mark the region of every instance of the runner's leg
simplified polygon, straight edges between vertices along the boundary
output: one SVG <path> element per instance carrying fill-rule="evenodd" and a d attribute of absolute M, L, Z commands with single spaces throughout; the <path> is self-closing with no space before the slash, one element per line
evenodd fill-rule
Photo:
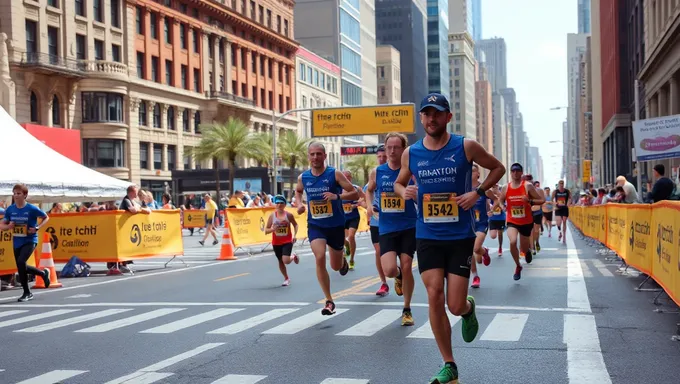
<path fill-rule="evenodd" d="M 357 228 L 351 227 L 346 231 L 348 235 L 347 237 L 350 247 L 350 269 L 353 269 L 354 265 L 354 259 L 356 251 L 356 236 Z"/>
<path fill-rule="evenodd" d="M 517 245 L 519 233 L 517 228 L 510 226 L 509 225 L 507 229 L 507 233 L 510 243 L 510 252 L 514 261 L 516 265 L 515 272 L 513 278 L 518 281 L 521 277 L 522 267 L 519 260 L 519 254 L 518 243 Z"/>
<path fill-rule="evenodd" d="M 413 273 L 413 266 L 412 264 L 413 260 L 413 256 L 403 252 L 399 258 L 400 262 L 400 268 L 402 280 L 402 287 L 404 299 L 404 310 L 408 311 L 410 316 L 410 306 L 412 297 L 414 290 L 415 285 Z M 406 325 L 413 325 L 412 318 L 410 324 L 401 324 Z"/>

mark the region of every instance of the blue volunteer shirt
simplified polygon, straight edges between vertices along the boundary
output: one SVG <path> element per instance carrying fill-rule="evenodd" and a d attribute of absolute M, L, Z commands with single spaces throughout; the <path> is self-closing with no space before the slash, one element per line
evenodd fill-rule
<path fill-rule="evenodd" d="M 7 208 L 4 215 L 4 221 L 7 223 L 14 222 L 14 227 L 11 231 L 13 235 L 13 248 L 19 248 L 26 244 L 34 243 L 38 244 L 38 238 L 37 233 L 29 233 L 29 228 L 35 228 L 37 225 L 38 218 L 43 218 L 47 216 L 41 209 L 31 204 L 27 203 L 23 208 L 19 208 L 14 204 Z"/>

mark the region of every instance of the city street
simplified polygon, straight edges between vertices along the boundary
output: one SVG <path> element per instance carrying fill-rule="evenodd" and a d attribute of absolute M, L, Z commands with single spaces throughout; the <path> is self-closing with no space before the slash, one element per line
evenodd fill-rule
<path fill-rule="evenodd" d="M 370 238 L 366 233 L 358 239 L 356 269 L 343 277 L 331 272 L 331 286 L 338 312 L 329 318 L 320 316 L 323 298 L 316 279 L 314 261 L 307 244 L 295 246 L 301 263 L 288 265 L 292 285 L 284 287 L 271 248 L 250 257 L 239 251 L 239 261 L 215 262 L 220 246 L 198 246 L 199 236 L 184 236 L 188 267 L 177 261 L 164 268 L 167 257 L 137 262 L 135 276 L 101 276 L 60 280 L 65 288 L 34 291 L 35 299 L 27 304 L 17 303 L 18 289 L 0 293 L 0 382 L 8 384 L 79 383 L 197 383 L 247 384 L 292 383 L 298 384 L 425 383 L 443 364 L 429 327 L 425 289 L 415 268 L 416 285 L 412 308 L 416 324 L 412 327 L 400 326 L 402 300 L 394 292 L 391 279 L 389 297 L 374 296 L 379 285 Z M 469 290 L 476 298 L 480 328 L 477 339 L 469 344 L 462 341 L 459 318 L 452 317 L 454 353 L 463 383 L 511 383 L 534 384 L 559 383 L 642 383 L 652 376 L 657 383 L 677 382 L 680 375 L 680 342 L 672 341 L 679 315 L 653 312 L 678 310 L 664 298 L 662 307 L 651 304 L 656 292 L 637 292 L 633 289 L 644 279 L 629 270 L 623 274 L 618 264 L 571 232 L 566 246 L 557 242 L 555 230 L 552 237 L 542 236 L 542 251 L 524 268 L 521 281 L 512 281 L 514 266 L 505 240 L 503 256 L 498 258 L 496 240 L 486 239 L 493 260 L 489 267 L 480 266 L 481 288 Z"/>

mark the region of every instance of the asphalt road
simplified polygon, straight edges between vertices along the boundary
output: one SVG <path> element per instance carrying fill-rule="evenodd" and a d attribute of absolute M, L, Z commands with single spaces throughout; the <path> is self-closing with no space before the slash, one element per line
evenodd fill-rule
<path fill-rule="evenodd" d="M 135 276 L 100 276 L 61 280 L 65 288 L 36 291 L 32 303 L 16 303 L 17 290 L 0 292 L 0 383 L 42 384 L 47 383 L 193 383 L 251 384 L 288 383 L 300 384 L 426 383 L 442 364 L 428 324 L 426 293 L 418 275 L 412 307 L 416 325 L 402 328 L 399 319 L 403 302 L 392 290 L 384 299 L 373 295 L 379 285 L 369 238 L 365 235 L 359 238 L 355 269 L 343 277 L 331 272 L 331 281 L 338 312 L 329 318 L 319 315 L 323 298 L 316 279 L 313 259 L 306 245 L 295 246 L 301 261 L 288 267 L 292 285 L 284 287 L 272 252 L 246 256 L 242 250 L 238 261 L 217 262 L 218 247 L 199 247 L 197 236 L 185 238 L 187 266 L 175 261 L 165 268 L 166 257 L 137 262 Z M 644 279 L 629 270 L 622 274 L 618 265 L 576 236 L 565 245 L 543 236 L 543 249 L 532 264 L 525 266 L 521 281 L 512 280 L 513 266 L 508 249 L 498 258 L 496 241 L 487 240 L 493 261 L 489 267 L 480 266 L 481 288 L 470 290 L 478 303 L 480 331 L 476 340 L 469 344 L 462 342 L 459 321 L 453 325 L 454 353 L 463 383 L 511 383 L 534 384 L 559 383 L 677 383 L 680 377 L 680 342 L 672 341 L 679 315 L 653 312 L 678 310 L 671 302 L 653 306 L 654 292 L 637 292 L 632 289 Z"/>

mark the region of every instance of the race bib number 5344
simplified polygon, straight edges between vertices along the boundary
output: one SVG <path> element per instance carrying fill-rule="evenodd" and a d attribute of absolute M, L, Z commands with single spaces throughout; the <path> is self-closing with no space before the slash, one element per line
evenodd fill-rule
<path fill-rule="evenodd" d="M 432 194 L 423 194 L 423 219 L 425 223 L 443 223 L 458 222 L 459 220 L 458 206 L 455 200 L 456 193 L 432 193 Z"/>

